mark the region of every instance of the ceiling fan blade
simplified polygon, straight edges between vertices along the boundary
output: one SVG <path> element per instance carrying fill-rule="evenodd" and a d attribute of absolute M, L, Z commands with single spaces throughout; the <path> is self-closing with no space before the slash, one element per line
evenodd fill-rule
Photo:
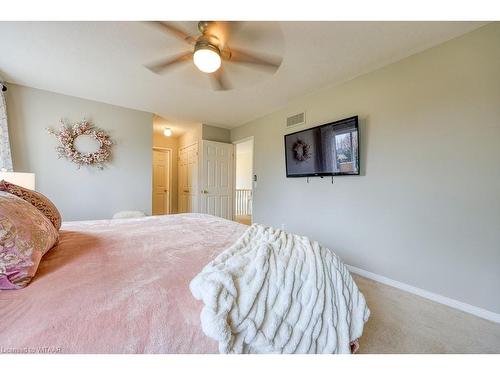
<path fill-rule="evenodd" d="M 182 40 L 191 45 L 196 44 L 196 38 L 190 35 L 173 24 L 173 23 L 165 21 L 148 21 L 146 22 L 176 37 L 181 40 Z"/>
<path fill-rule="evenodd" d="M 220 67 L 216 72 L 212 73 L 209 74 L 212 86 L 215 91 L 222 91 L 229 90 L 232 88 L 231 87 L 227 78 L 227 76 L 224 72 L 222 67 Z"/>
<path fill-rule="evenodd" d="M 209 23 L 208 29 L 209 33 L 217 37 L 220 42 L 221 48 L 223 48 L 227 45 L 229 40 L 238 33 L 241 28 L 245 22 L 243 21 L 214 21 Z"/>
<path fill-rule="evenodd" d="M 191 60 L 192 56 L 192 52 L 188 52 L 176 56 L 167 58 L 144 66 L 156 74 L 160 74 L 164 71 L 180 63 L 185 62 Z"/>
<path fill-rule="evenodd" d="M 278 69 L 282 62 L 282 58 L 278 57 L 260 57 L 251 52 L 243 51 L 245 50 L 231 48 L 229 51 L 229 54 L 225 53 L 228 50 L 223 50 L 222 56 L 229 56 L 225 57 L 228 61 L 236 63 L 248 64 L 259 68 L 274 72 Z"/>

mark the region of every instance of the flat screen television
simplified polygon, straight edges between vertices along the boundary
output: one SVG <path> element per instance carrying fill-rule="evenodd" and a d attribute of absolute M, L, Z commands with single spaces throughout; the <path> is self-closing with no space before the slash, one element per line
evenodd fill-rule
<path fill-rule="evenodd" d="M 359 144 L 358 117 L 356 116 L 333 122 L 285 135 L 284 139 L 285 143 L 286 177 L 294 177 L 330 176 L 347 175 L 359 175 L 360 168 L 359 157 Z"/>

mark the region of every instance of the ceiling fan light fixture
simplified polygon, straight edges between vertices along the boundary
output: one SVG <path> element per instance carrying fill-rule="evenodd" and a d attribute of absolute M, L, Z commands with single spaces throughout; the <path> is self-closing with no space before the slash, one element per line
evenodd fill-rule
<path fill-rule="evenodd" d="M 215 46 L 211 44 L 207 43 L 197 43 L 194 53 L 193 57 L 193 61 L 196 67 L 201 71 L 205 73 L 212 73 L 216 71 L 220 68 L 221 64 L 221 58 L 219 49 Z"/>

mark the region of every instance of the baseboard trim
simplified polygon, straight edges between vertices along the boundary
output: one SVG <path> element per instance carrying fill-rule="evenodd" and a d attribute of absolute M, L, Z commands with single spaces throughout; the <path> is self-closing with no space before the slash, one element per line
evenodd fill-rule
<path fill-rule="evenodd" d="M 387 277 L 370 272 L 353 266 L 347 265 L 348 268 L 351 272 L 367 278 L 396 288 L 445 305 L 482 318 L 493 322 L 500 323 L 500 314 L 492 312 L 482 308 L 475 306 L 456 300 L 422 289 L 394 280 Z"/>

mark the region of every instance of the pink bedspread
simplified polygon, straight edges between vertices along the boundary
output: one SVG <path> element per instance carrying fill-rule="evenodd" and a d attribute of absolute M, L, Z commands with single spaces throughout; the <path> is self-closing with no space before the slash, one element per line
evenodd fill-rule
<path fill-rule="evenodd" d="M 217 353 L 217 344 L 201 331 L 200 319 L 201 303 L 193 298 L 189 289 L 189 282 L 208 262 L 238 239 L 247 227 L 240 224 L 211 216 L 196 214 L 186 214 L 135 219 L 76 222 L 64 223 L 61 229 L 59 244 L 45 255 L 32 282 L 24 290 L 0 291 L 0 353 L 16 352 L 79 353 Z"/>

